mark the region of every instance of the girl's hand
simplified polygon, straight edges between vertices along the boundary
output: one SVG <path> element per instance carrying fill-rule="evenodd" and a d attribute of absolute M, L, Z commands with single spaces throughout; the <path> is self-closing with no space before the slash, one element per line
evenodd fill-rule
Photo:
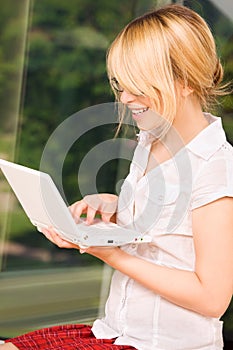
<path fill-rule="evenodd" d="M 55 231 L 53 227 L 52 227 L 48 229 L 43 229 L 42 232 L 48 240 L 49 240 L 56 245 L 61 248 L 72 249 L 76 249 L 80 250 L 80 254 L 87 253 L 96 257 L 105 262 L 108 262 L 109 258 L 113 258 L 114 254 L 115 254 L 119 251 L 119 247 L 94 247 L 82 248 L 61 238 L 59 234 Z"/>
<path fill-rule="evenodd" d="M 50 229 L 42 229 L 41 231 L 49 241 L 50 241 L 56 245 L 60 248 L 75 249 L 80 249 L 80 247 L 79 246 L 65 240 L 55 231 L 53 227 L 48 228 Z"/>
<path fill-rule="evenodd" d="M 116 222 L 115 214 L 116 214 L 118 198 L 116 195 L 105 193 L 100 194 L 96 194 L 90 195 L 85 196 L 82 200 L 76 202 L 69 207 L 72 214 L 76 222 L 78 222 L 82 214 L 86 214 L 86 223 L 91 224 L 95 218 L 96 214 L 101 214 L 101 219 L 105 222 Z"/>
<path fill-rule="evenodd" d="M 100 214 L 103 221 L 108 222 L 110 221 L 114 222 L 117 206 L 118 196 L 111 194 L 104 193 L 102 194 L 97 194 L 85 196 L 83 199 L 77 202 L 70 206 L 70 210 L 76 222 L 78 222 L 81 215 L 86 213 L 87 217 L 86 224 L 91 224 L 94 219 L 96 214 Z M 84 249 L 73 243 L 67 241 L 62 238 L 56 230 L 52 227 L 48 229 L 43 229 L 42 232 L 46 237 L 49 240 L 56 245 L 61 248 L 74 249 L 79 249 L 81 253 L 86 252 L 97 257 L 101 259 L 102 253 L 105 257 L 110 251 L 109 247 L 105 253 L 103 251 L 107 249 L 103 248 L 96 247 Z"/>
<path fill-rule="evenodd" d="M 92 246 L 94 247 L 82 248 L 80 248 L 80 254 L 87 253 L 91 255 L 94 256 L 99 259 L 111 266 L 112 264 L 117 262 L 122 251 L 119 247 L 96 247 Z"/>

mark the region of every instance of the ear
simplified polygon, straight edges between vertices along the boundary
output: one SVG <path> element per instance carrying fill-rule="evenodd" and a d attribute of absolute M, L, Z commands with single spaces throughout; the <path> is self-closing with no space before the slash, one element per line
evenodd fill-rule
<path fill-rule="evenodd" d="M 181 96 L 183 97 L 187 97 L 191 94 L 192 94 L 194 90 L 191 88 L 187 86 L 182 86 L 181 89 Z"/>

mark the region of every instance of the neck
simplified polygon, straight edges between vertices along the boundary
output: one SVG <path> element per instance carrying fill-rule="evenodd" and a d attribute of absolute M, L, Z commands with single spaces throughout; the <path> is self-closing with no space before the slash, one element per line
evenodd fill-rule
<path fill-rule="evenodd" d="M 181 138 L 184 144 L 188 143 L 198 134 L 205 128 L 209 125 L 204 115 L 199 101 L 191 96 L 186 98 L 184 102 L 179 106 L 176 116 L 173 123 L 173 126 Z"/>
<path fill-rule="evenodd" d="M 187 98 L 183 104 L 179 107 L 175 118 L 174 119 L 172 126 L 162 140 L 161 140 L 163 144 L 175 154 L 177 152 L 187 144 L 205 128 L 209 125 L 205 117 L 201 108 L 200 103 L 191 98 Z"/>

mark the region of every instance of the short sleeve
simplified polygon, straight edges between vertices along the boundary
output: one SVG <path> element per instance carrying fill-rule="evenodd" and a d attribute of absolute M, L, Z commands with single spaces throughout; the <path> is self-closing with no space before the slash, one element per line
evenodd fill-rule
<path fill-rule="evenodd" d="M 228 149 L 226 149 L 225 152 L 221 152 L 216 156 L 209 160 L 204 163 L 199 173 L 194 181 L 192 194 L 191 209 L 195 209 L 202 206 L 224 197 L 233 197 L 233 153 Z"/>

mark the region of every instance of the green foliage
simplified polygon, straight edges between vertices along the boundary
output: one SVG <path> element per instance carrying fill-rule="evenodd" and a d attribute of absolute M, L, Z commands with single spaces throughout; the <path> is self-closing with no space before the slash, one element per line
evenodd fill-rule
<path fill-rule="evenodd" d="M 106 51 L 111 41 L 116 34 L 132 17 L 138 10 L 138 1 L 132 0 L 126 3 L 103 0 L 97 2 L 89 1 L 42 1 L 36 0 L 34 4 L 31 28 L 29 34 L 29 47 L 27 67 L 25 97 L 19 144 L 18 161 L 31 167 L 38 168 L 42 152 L 48 138 L 58 125 L 70 115 L 87 107 L 105 102 L 113 101 L 113 95 L 110 91 L 105 66 Z M 110 126 L 99 130 L 79 143 L 78 149 L 74 147 L 67 156 L 64 174 L 64 183 L 69 183 L 68 190 L 68 197 L 74 199 L 72 187 L 72 182 L 75 183 L 75 177 L 73 169 L 73 163 L 79 164 L 85 154 L 87 144 L 92 146 L 106 139 L 114 137 L 115 127 Z M 114 176 L 107 176 L 105 180 L 105 186 L 101 186 L 101 191 L 113 191 L 117 164 L 116 162 L 108 169 Z M 156 1 L 148 1 L 148 6 L 152 6 Z M 76 198 L 81 194 L 76 194 Z"/>
<path fill-rule="evenodd" d="M 130 0 L 126 1 L 108 0 L 34 0 L 29 23 L 26 55 L 23 54 L 24 37 L 23 32 L 28 19 L 25 15 L 27 0 L 2 0 L 0 16 L 0 102 L 1 109 L 0 156 L 5 158 L 14 147 L 13 139 L 15 127 L 17 95 L 24 63 L 24 80 L 22 86 L 20 121 L 18 126 L 17 161 L 34 168 L 38 168 L 44 147 L 51 134 L 61 122 L 74 113 L 87 107 L 106 102 L 113 101 L 113 95 L 110 91 L 105 66 L 105 58 L 107 48 L 121 28 L 134 17 L 156 6 L 157 0 Z M 28 248 L 27 252 L 36 248 L 50 252 L 52 258 L 46 262 L 34 259 L 29 253 L 24 256 L 12 257 L 5 261 L 5 269 L 17 269 L 45 267 L 61 264 L 63 266 L 68 265 L 97 263 L 96 259 L 88 255 L 80 256 L 74 251 L 62 252 L 56 247 L 46 241 L 41 235 L 37 234 L 22 212 L 15 206 L 9 224 L 11 240 Z M 190 1 L 183 2 L 188 6 L 193 8 L 207 20 L 216 38 L 218 48 L 225 70 L 226 80 L 231 80 L 233 76 L 233 30 L 231 21 L 222 16 L 210 1 Z M 64 185 L 69 203 L 81 197 L 76 185 L 76 175 L 80 162 L 88 151 L 97 144 L 109 138 L 113 138 L 115 131 L 115 125 L 110 125 L 103 128 L 97 128 L 88 133 L 74 144 L 66 158 L 63 171 Z M 98 190 L 114 192 L 119 163 L 112 161 L 99 171 L 97 178 Z M 233 96 L 229 95 L 221 100 L 218 114 L 223 116 L 224 125 L 229 139 L 233 144 Z M 58 155 L 51 160 L 50 167 L 52 173 L 57 156 L 59 159 L 59 144 L 53 144 L 53 153 Z M 227 331 L 232 332 L 232 309 L 224 317 L 228 320 Z M 125 163 L 120 173 L 124 174 L 129 165 Z"/>
<path fill-rule="evenodd" d="M 215 38 L 218 52 L 224 69 L 224 83 L 228 83 L 232 82 L 233 76 L 233 22 L 228 18 L 222 15 L 221 11 L 214 6 L 211 1 L 207 0 L 205 2 L 199 1 L 185 1 L 189 7 L 197 11 L 200 15 L 204 17 L 208 24 Z M 227 119 L 227 133 L 230 141 L 233 141 L 233 97 L 231 93 L 226 97 L 220 99 L 220 107 L 218 110 L 218 114 Z M 229 85 L 229 92 L 232 88 L 232 85 Z"/>
<path fill-rule="evenodd" d="M 61 122 L 74 113 L 87 107 L 105 102 L 113 101 L 113 95 L 110 90 L 106 73 L 105 62 L 106 50 L 112 40 L 122 27 L 136 14 L 154 5 L 155 1 L 148 1 L 143 4 L 135 0 L 121 2 L 102 0 L 97 2 L 78 0 L 35 0 L 32 4 L 28 30 L 26 55 L 22 55 L 23 33 L 27 20 L 25 7 L 28 1 L 17 2 L 10 0 L 2 8 L 0 15 L 1 42 L 0 51 L 0 99 L 2 116 L 3 133 L 1 151 L 3 157 L 8 157 L 4 152 L 10 149 L 5 140 L 6 130 L 9 139 L 13 140 L 14 130 L 11 120 L 17 118 L 11 107 L 16 98 L 12 91 L 19 87 L 22 61 L 24 57 L 24 80 L 22 86 L 22 96 L 16 155 L 16 161 L 33 168 L 38 168 L 45 144 L 52 133 Z M 116 125 L 110 125 L 105 127 L 92 130 L 74 144 L 66 158 L 63 171 L 63 182 L 67 198 L 71 202 L 80 198 L 80 192 L 76 185 L 76 174 L 81 160 L 92 147 L 106 139 L 113 138 L 115 133 Z M 29 228 L 29 224 L 23 213 L 16 208 L 9 217 L 9 224 L 10 238 L 18 243 L 26 241 L 28 246 L 34 245 L 33 227 Z M 97 178 L 98 191 L 105 191 L 114 192 L 118 161 L 112 161 L 104 166 L 99 172 Z M 9 259 L 4 268 L 18 268 L 27 263 L 20 257 L 16 260 Z M 49 165 L 51 172 L 59 155 L 60 144 L 53 144 L 53 152 L 56 156 L 51 161 Z M 44 248 L 44 242 L 37 237 L 38 247 Z M 75 259 L 84 262 L 90 258 L 78 259 L 76 254 Z M 82 181 L 89 181 L 85 177 Z"/>
<path fill-rule="evenodd" d="M 15 104 L 11 102 L 16 96 L 21 72 L 20 69 L 23 63 L 22 48 L 24 41 L 23 31 L 21 29 L 24 25 L 24 18 L 19 17 L 22 5 L 16 2 L 13 7 L 12 1 L 3 3 L 5 4 L 1 6 L 0 21 L 0 91 L 1 125 L 1 130 L 4 134 L 6 132 L 8 133 L 13 131 L 15 118 Z"/>

